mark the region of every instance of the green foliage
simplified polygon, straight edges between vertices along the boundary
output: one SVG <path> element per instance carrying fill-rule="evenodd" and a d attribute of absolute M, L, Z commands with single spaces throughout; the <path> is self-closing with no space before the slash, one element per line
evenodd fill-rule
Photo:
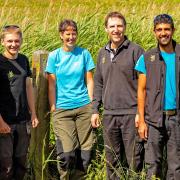
<path fill-rule="evenodd" d="M 141 1 L 135 0 L 110 0 L 106 1 L 98 0 L 42 0 L 0 0 L 0 27 L 9 24 L 17 24 L 23 29 L 24 39 L 21 51 L 31 59 L 33 52 L 41 49 L 51 51 L 59 47 L 61 43 L 58 32 L 58 22 L 64 18 L 73 18 L 78 24 L 79 32 L 78 45 L 87 48 L 91 53 L 95 61 L 97 56 L 98 50 L 107 43 L 108 39 L 104 29 L 104 18 L 107 13 L 114 10 L 122 12 L 125 16 L 127 21 L 127 29 L 126 33 L 129 39 L 139 44 L 146 49 L 153 47 L 156 43 L 153 34 L 153 26 L 152 22 L 155 15 L 162 13 L 167 13 L 171 14 L 175 22 L 176 31 L 174 36 L 177 41 L 180 42 L 180 18 L 180 0 L 156 0 L 152 1 L 146 0 Z M 97 142 L 94 155 L 94 159 L 89 167 L 87 180 L 101 180 L 106 179 L 105 166 L 104 149 L 102 135 L 102 128 L 96 131 L 97 138 Z M 56 163 L 56 159 L 53 155 L 54 137 L 51 130 L 51 137 L 50 135 L 51 144 L 49 145 L 51 154 L 48 157 L 48 159 L 43 159 L 44 163 L 44 168 L 50 163 Z M 131 177 L 126 173 L 123 175 L 124 179 L 134 179 L 138 175 L 132 172 L 131 173 Z M 137 177 L 142 180 L 145 179 L 145 172 L 143 172 Z M 0 45 L 0 50 L 2 53 L 2 48 Z"/>
<path fill-rule="evenodd" d="M 125 0 L 112 0 L 106 1 L 96 0 L 87 0 L 83 1 L 77 0 L 60 0 L 62 1 L 52 0 L 47 1 L 39 0 L 38 1 L 32 0 L 2 0 L 0 3 L 0 27 L 1 27 L 7 24 L 19 24 L 24 33 L 24 42 L 22 48 L 22 52 L 26 54 L 31 59 L 33 52 L 40 49 L 51 51 L 60 46 L 61 42 L 57 31 L 59 22 L 64 18 L 71 18 L 78 22 L 79 34 L 78 44 L 90 50 L 95 61 L 99 48 L 102 47 L 107 41 L 107 36 L 104 30 L 104 18 L 107 13 L 113 10 L 121 11 L 125 16 L 127 20 L 127 35 L 131 41 L 132 40 L 138 43 L 146 49 L 148 49 L 155 45 L 155 42 L 152 31 L 152 21 L 155 15 L 162 13 L 168 13 L 172 15 L 175 21 L 176 29 L 175 37 L 179 42 L 180 38 L 178 35 L 180 30 L 179 16 L 180 16 L 179 10 L 180 4 L 178 0 L 166 1 L 159 0 L 153 1 L 143 0 L 145 1 Z M 2 51 L 2 47 L 0 47 L 0 51 Z"/>

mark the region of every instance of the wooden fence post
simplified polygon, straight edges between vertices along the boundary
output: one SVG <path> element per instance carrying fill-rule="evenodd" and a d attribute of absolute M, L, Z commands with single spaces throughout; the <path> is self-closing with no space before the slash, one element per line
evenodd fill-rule
<path fill-rule="evenodd" d="M 37 116 L 40 122 L 37 128 L 33 129 L 32 131 L 30 147 L 29 161 L 30 163 L 31 169 L 33 172 L 35 180 L 43 180 L 47 179 L 48 180 L 48 173 L 47 166 L 45 166 L 45 161 L 48 154 L 49 135 L 50 123 L 49 107 L 48 102 L 47 81 L 44 70 L 46 65 L 48 53 L 47 51 L 40 50 L 33 53 L 32 61 L 33 79 L 33 86 L 35 91 L 36 109 Z"/>

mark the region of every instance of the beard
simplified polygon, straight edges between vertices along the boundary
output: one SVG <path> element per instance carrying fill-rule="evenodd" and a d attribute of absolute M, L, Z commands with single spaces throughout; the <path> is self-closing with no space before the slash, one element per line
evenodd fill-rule
<path fill-rule="evenodd" d="M 166 47 L 170 45 L 171 45 L 172 41 L 172 38 L 168 38 L 163 40 L 162 38 L 160 39 L 158 39 L 158 44 L 162 47 Z"/>

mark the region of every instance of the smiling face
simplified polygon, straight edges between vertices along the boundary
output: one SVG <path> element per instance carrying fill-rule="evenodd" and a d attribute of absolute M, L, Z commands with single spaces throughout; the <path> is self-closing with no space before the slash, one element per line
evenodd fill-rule
<path fill-rule="evenodd" d="M 174 33 L 174 30 L 176 29 L 172 28 L 171 24 L 165 23 L 159 23 L 161 24 L 157 24 L 154 29 L 154 33 L 157 40 L 159 44 L 160 48 L 161 50 L 161 48 L 165 48 L 169 46 L 171 46 L 172 42 L 172 37 Z"/>
<path fill-rule="evenodd" d="M 4 54 L 7 58 L 12 59 L 16 59 L 22 43 L 22 39 L 20 35 L 16 33 L 7 33 L 1 41 L 2 46 L 4 46 Z"/>
<path fill-rule="evenodd" d="M 73 27 L 69 26 L 68 26 L 65 31 L 61 32 L 60 31 L 60 36 L 63 42 L 63 48 L 65 51 L 69 51 L 73 50 L 73 49 L 75 46 L 77 38 L 77 33 L 75 29 Z"/>
<path fill-rule="evenodd" d="M 111 48 L 115 49 L 119 47 L 118 46 L 124 41 L 124 36 L 126 28 L 126 27 L 123 20 L 117 17 L 112 17 L 108 19 L 106 28 L 106 32 L 107 32 L 111 42 Z"/>

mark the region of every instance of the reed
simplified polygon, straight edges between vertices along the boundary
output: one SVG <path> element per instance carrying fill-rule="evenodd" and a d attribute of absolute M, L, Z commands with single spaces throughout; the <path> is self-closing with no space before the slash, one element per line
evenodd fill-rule
<path fill-rule="evenodd" d="M 0 27 L 9 24 L 17 24 L 23 29 L 24 38 L 21 52 L 29 57 L 30 61 L 34 51 L 41 49 L 51 51 L 59 47 L 61 43 L 58 32 L 58 22 L 64 18 L 72 18 L 78 23 L 79 35 L 77 44 L 88 49 L 91 53 L 95 62 L 99 49 L 107 43 L 108 39 L 104 29 L 104 17 L 108 12 L 116 10 L 121 12 L 125 15 L 127 22 L 127 29 L 126 33 L 129 39 L 141 45 L 146 50 L 156 45 L 156 43 L 152 32 L 153 28 L 153 24 L 152 24 L 154 16 L 161 13 L 167 13 L 171 14 L 175 22 L 176 31 L 174 38 L 180 43 L 180 0 L 151 0 L 153 1 L 145 0 L 141 1 L 135 0 L 110 0 L 106 1 L 98 0 L 41 0 L 0 0 Z M 97 132 L 97 139 L 98 141 L 94 155 L 94 159 L 88 170 L 87 180 L 101 180 L 106 179 L 105 160 L 101 127 Z M 144 171 L 140 174 L 130 173 L 131 177 L 124 173 L 122 179 L 132 179 L 136 179 L 145 180 L 145 173 Z M 46 165 L 52 166 L 56 161 L 55 155 L 53 155 L 54 151 L 50 151 L 51 153 L 48 157 L 48 159 L 44 159 L 44 165 L 42 173 Z M 54 147 L 54 138 L 51 130 L 50 141 L 50 148 Z M 50 168 L 53 171 L 56 176 L 58 170 Z M 2 52 L 2 48 L 0 45 L 0 52 Z M 123 166 L 121 170 L 123 170 Z"/>

